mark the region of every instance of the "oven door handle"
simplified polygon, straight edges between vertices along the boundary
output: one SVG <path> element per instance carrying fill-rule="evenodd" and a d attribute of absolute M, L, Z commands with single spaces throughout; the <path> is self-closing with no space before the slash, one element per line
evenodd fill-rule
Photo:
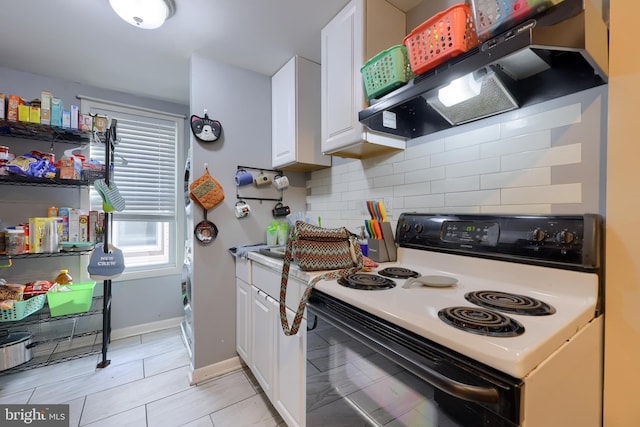
<path fill-rule="evenodd" d="M 383 352 L 387 357 L 392 356 L 391 360 L 405 368 L 440 390 L 457 398 L 468 401 L 484 403 L 497 403 L 499 400 L 499 394 L 495 387 L 484 387 L 466 384 L 450 378 L 422 364 L 406 354 L 402 354 L 384 345 L 379 344 L 377 350 Z M 397 358 L 402 359 L 399 363 Z M 416 365 L 419 369 L 415 369 Z"/>
<path fill-rule="evenodd" d="M 490 386 L 485 387 L 466 384 L 450 378 L 436 371 L 414 358 L 410 350 L 400 345 L 394 346 L 388 344 L 394 342 L 386 337 L 378 336 L 372 329 L 355 327 L 356 323 L 344 321 L 339 314 L 326 312 L 321 306 L 314 306 L 311 310 L 325 314 L 322 318 L 364 344 L 381 353 L 395 363 L 401 366 L 440 390 L 457 398 L 472 402 L 487 403 L 497 403 L 500 398 L 498 390 Z"/>

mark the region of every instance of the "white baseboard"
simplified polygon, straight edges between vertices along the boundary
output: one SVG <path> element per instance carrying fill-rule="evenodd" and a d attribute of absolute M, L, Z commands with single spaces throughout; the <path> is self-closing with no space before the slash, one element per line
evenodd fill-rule
<path fill-rule="evenodd" d="M 195 385 L 223 375 L 232 372 L 242 369 L 240 357 L 236 356 L 217 363 L 193 370 L 190 375 L 190 385 Z"/>
<path fill-rule="evenodd" d="M 159 321 L 117 329 L 113 329 L 111 332 L 111 340 L 114 340 L 142 334 L 175 327 L 180 327 L 180 323 L 184 320 L 184 317 L 178 317 L 174 318 Z"/>

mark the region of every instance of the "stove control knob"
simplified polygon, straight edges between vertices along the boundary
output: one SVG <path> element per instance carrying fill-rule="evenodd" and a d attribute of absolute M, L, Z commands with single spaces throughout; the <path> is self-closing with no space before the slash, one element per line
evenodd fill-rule
<path fill-rule="evenodd" d="M 565 230 L 563 230 L 556 234 L 556 240 L 558 243 L 565 244 L 569 244 L 573 242 L 575 238 L 575 236 L 572 232 Z"/>
<path fill-rule="evenodd" d="M 531 239 L 536 242 L 540 242 L 544 241 L 546 237 L 546 233 L 543 229 L 537 228 L 532 232 L 531 237 Z"/>
<path fill-rule="evenodd" d="M 406 222 L 405 222 L 401 224 L 401 229 L 403 233 L 408 233 L 406 232 L 410 231 L 410 224 L 409 224 Z"/>
<path fill-rule="evenodd" d="M 417 224 L 414 226 L 415 232 L 419 234 L 423 232 L 423 225 L 421 224 Z"/>

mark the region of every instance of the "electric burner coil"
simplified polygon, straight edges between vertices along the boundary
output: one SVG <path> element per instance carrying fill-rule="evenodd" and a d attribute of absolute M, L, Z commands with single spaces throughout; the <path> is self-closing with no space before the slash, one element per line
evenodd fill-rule
<path fill-rule="evenodd" d="M 524 326 L 516 320 L 495 311 L 482 308 L 461 306 L 443 308 L 438 313 L 439 318 L 448 324 L 464 331 L 485 336 L 502 337 L 514 337 L 523 334 L 525 330 Z"/>
<path fill-rule="evenodd" d="M 539 316 L 550 315 L 555 313 L 555 308 L 544 302 L 535 298 L 522 295 L 504 292 L 487 290 L 470 292 L 464 295 L 466 300 L 481 307 L 497 310 L 503 312 L 520 315 Z"/>
<path fill-rule="evenodd" d="M 390 289 L 396 286 L 396 283 L 391 279 L 374 274 L 356 273 L 339 278 L 337 282 L 341 285 L 347 287 L 360 290 L 377 290 Z"/>

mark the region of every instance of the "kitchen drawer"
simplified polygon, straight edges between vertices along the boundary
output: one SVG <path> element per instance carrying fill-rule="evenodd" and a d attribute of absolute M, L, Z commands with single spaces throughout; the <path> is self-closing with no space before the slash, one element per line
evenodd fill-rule
<path fill-rule="evenodd" d="M 281 278 L 281 271 L 277 271 L 254 262 L 252 266 L 252 284 L 270 296 L 277 301 L 279 301 Z M 296 312 L 303 290 L 306 285 L 302 282 L 290 276 L 288 282 L 287 289 L 286 306 Z"/>
<path fill-rule="evenodd" d="M 249 285 L 251 282 L 251 261 L 245 258 L 235 257 L 236 269 L 236 277 L 242 280 Z"/>

